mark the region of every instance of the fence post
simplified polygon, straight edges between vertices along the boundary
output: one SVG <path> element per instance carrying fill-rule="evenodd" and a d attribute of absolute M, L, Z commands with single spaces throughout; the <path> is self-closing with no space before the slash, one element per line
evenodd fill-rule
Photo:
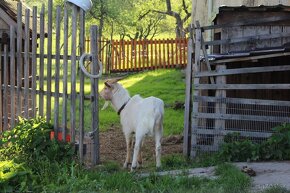
<path fill-rule="evenodd" d="M 91 78 L 91 94 L 92 114 L 92 130 L 94 134 L 93 137 L 93 151 L 92 164 L 95 165 L 100 162 L 99 161 L 99 121 L 98 100 L 98 79 L 94 78 L 95 79 Z M 91 43 L 90 41 L 91 47 L 92 61 L 91 65 L 92 73 L 94 74 L 98 74 L 99 70 L 98 63 L 99 62 L 98 57 L 98 27 L 94 25 L 90 27 L 90 35 Z"/>

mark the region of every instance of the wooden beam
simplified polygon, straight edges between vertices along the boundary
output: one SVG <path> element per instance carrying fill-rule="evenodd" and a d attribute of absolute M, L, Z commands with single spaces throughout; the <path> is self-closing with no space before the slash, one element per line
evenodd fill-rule
<path fill-rule="evenodd" d="M 275 90 L 282 89 L 282 90 L 286 89 L 290 89 L 290 84 L 194 84 L 195 91 L 196 90 L 216 90 L 220 89 L 229 90 L 247 90 L 264 89 Z"/>
<path fill-rule="evenodd" d="M 276 106 L 281 106 L 290 107 L 290 101 L 284 101 L 272 100 L 254 99 L 236 98 L 226 98 L 218 97 L 200 96 L 194 96 L 193 100 L 195 101 L 208 102 L 215 102 L 233 104 L 240 104 L 253 105 L 257 105 Z"/>
<path fill-rule="evenodd" d="M 265 132 L 249 131 L 239 130 L 239 128 L 227 128 L 227 130 L 224 130 L 221 134 L 224 136 L 231 133 L 238 133 L 243 137 L 252 137 L 267 138 L 271 136 L 273 134 L 270 132 Z M 198 128 L 200 129 L 196 129 L 196 134 L 199 135 L 216 135 L 215 129 L 209 129 L 201 128 L 203 129 Z"/>
<path fill-rule="evenodd" d="M 256 60 L 270 58 L 278 57 L 289 56 L 290 54 L 290 52 L 281 52 L 283 53 L 268 54 L 256 56 L 254 56 L 240 57 L 227 59 L 223 59 L 211 61 L 211 65 L 216 64 L 224 63 L 239 62 L 243 61 Z"/>
<path fill-rule="evenodd" d="M 230 23 L 222 24 L 218 25 L 206 26 L 202 27 L 203 30 L 208 30 L 220 28 L 224 28 L 240 26 L 252 25 L 263 24 L 271 23 L 275 22 L 288 21 L 290 20 L 290 17 L 288 16 L 272 16 L 274 17 L 263 18 L 259 18 L 251 19 L 253 18 L 246 20 L 241 21 L 237 21 Z"/>
<path fill-rule="evenodd" d="M 236 120 L 251 121 L 270 122 L 274 122 L 281 123 L 285 122 L 289 123 L 290 121 L 290 117 L 283 117 L 265 116 L 251 115 L 233 114 L 212 113 L 193 113 L 193 117 L 195 118 L 202 119 L 210 119 L 229 120 Z"/>
<path fill-rule="evenodd" d="M 204 42 L 205 45 L 211 45 L 209 46 L 217 45 L 230 44 L 246 42 L 250 42 L 263 40 L 273 39 L 282 38 L 290 37 L 290 33 L 276 33 L 274 34 L 258 35 L 252 36 L 248 36 L 237 38 L 233 38 L 220 40 L 208 41 Z"/>
<path fill-rule="evenodd" d="M 255 73 L 270 72 L 289 71 L 290 71 L 290 65 L 282 65 L 280 66 L 271 66 L 255 67 L 245 68 L 233 69 L 229 69 L 217 70 L 209 72 L 198 72 L 194 73 L 194 77 L 199 77 L 218 76 L 230 75 L 239 74 L 244 74 Z"/>

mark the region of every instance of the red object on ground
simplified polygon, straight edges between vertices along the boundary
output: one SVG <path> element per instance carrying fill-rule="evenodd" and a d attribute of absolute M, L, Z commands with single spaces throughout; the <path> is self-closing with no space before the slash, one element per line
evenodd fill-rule
<path fill-rule="evenodd" d="M 62 140 L 62 132 L 58 132 L 57 138 L 59 142 L 60 141 Z M 56 132 L 52 131 L 50 133 L 50 138 L 51 140 L 54 139 L 55 133 Z M 66 135 L 66 142 L 70 142 L 70 135 Z"/>

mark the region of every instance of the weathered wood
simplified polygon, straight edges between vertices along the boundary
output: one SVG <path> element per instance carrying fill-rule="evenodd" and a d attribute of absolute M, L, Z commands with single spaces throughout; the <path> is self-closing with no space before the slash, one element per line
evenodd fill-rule
<path fill-rule="evenodd" d="M 193 117 L 195 118 L 202 119 L 200 118 L 211 119 L 230 120 L 238 120 L 251 121 L 270 122 L 274 122 L 281 123 L 285 122 L 289 123 L 290 122 L 290 118 L 288 117 L 283 117 L 265 116 L 251 115 L 233 114 L 212 113 L 193 113 Z"/>
<path fill-rule="evenodd" d="M 225 120 L 221 119 L 215 119 L 215 129 L 217 134 L 218 135 L 214 136 L 214 145 L 215 147 L 216 145 L 217 149 L 223 140 L 223 138 L 221 134 L 225 129 Z M 226 107 L 227 107 L 225 103 L 216 103 L 215 106 L 215 113 L 218 114 L 225 114 L 226 112 Z M 216 90 L 215 96 L 221 98 L 225 98 L 226 96 L 226 91 L 224 90 Z M 224 76 L 219 76 L 217 77 L 216 78 L 216 83 L 219 84 L 226 84 L 226 77 Z M 217 71 L 226 69 L 226 65 L 224 64 L 222 65 L 217 65 L 216 68 Z"/>
<path fill-rule="evenodd" d="M 0 131 L 3 132 L 3 100 L 2 96 L 3 92 L 2 93 L 3 81 L 2 83 L 3 78 L 2 73 L 0 73 L 0 81 L 1 79 L 0 84 L 1 84 L 0 93 Z M 2 60 L 2 44 L 0 44 L 0 72 L 5 72 L 4 71 L 4 66 L 1 65 L 3 65 Z"/>
<path fill-rule="evenodd" d="M 33 23 L 32 36 L 32 61 L 31 65 L 32 71 L 32 81 L 31 79 L 32 93 L 31 98 L 32 102 L 31 106 L 32 110 L 32 117 L 35 117 L 36 113 L 36 80 L 37 62 L 36 56 L 37 48 L 37 7 L 34 6 L 33 9 L 33 18 L 32 25 Z"/>
<path fill-rule="evenodd" d="M 193 67 L 195 72 L 199 72 L 200 70 L 200 57 L 201 41 L 201 37 L 202 33 L 200 28 L 197 28 L 195 34 L 195 39 L 196 37 L 195 44 L 195 62 Z M 191 133 L 192 134 L 191 139 L 191 146 L 196 146 L 197 144 L 197 136 L 194 134 L 195 130 L 198 126 L 199 122 L 198 118 L 194 118 L 193 116 L 192 120 Z M 196 112 L 194 113 L 198 112 L 199 108 L 199 102 L 195 101 L 193 102 L 192 113 Z M 195 158 L 197 153 L 195 149 L 191 148 L 190 156 Z M 193 90 L 193 95 L 197 97 L 198 96 L 200 95 L 200 91 L 195 89 L 195 87 L 193 87 L 194 91 Z M 197 86 L 200 82 L 200 78 L 194 78 L 193 84 Z"/>
<path fill-rule="evenodd" d="M 83 151 L 84 133 L 84 91 L 84 75 L 80 67 L 79 69 L 80 88 L 79 101 L 79 124 L 79 154 L 80 162 L 82 163 L 84 160 Z M 85 21 L 84 23 L 85 16 L 85 12 L 82 10 L 80 10 L 79 27 L 80 27 L 79 40 L 80 38 L 79 47 L 80 55 L 82 55 L 84 53 L 85 49 L 84 41 L 85 31 L 84 33 L 85 25 Z"/>
<path fill-rule="evenodd" d="M 268 34 L 262 35 L 248 36 L 233 38 L 219 40 L 209 41 L 205 41 L 204 44 L 207 45 L 211 46 L 215 45 L 232 44 L 241 43 L 245 43 L 251 41 L 269 40 L 273 40 L 271 41 L 276 43 L 277 39 L 284 38 L 288 38 L 290 37 L 290 33 L 286 32 L 288 33 L 278 33 Z M 273 47 L 277 46 L 281 46 L 281 44 L 277 44 L 275 45 L 272 43 L 274 45 L 270 45 Z M 244 49 L 239 49 L 242 50 Z"/>
<path fill-rule="evenodd" d="M 29 87 L 29 76 L 30 60 L 29 56 L 30 42 L 30 30 L 29 26 L 30 20 L 30 11 L 31 10 L 27 9 L 25 11 L 25 39 L 24 44 L 25 42 L 24 49 L 24 85 L 25 89 L 24 92 L 24 116 L 25 118 L 29 118 L 29 113 L 28 111 L 29 107 L 29 103 L 30 95 L 28 91 Z"/>
<path fill-rule="evenodd" d="M 61 26 L 60 28 L 61 12 L 61 7 L 59 6 L 57 6 L 56 13 L 56 45 L 55 49 L 57 50 L 56 54 L 55 67 L 55 92 L 56 94 L 54 98 L 54 131 L 57 135 L 58 134 L 59 122 L 59 95 L 58 97 L 59 89 L 59 83 L 60 77 L 59 79 L 60 73 L 59 74 L 60 68 L 60 41 L 61 37 L 60 34 Z M 64 140 L 66 136 L 63 136 Z"/>
<path fill-rule="evenodd" d="M 96 165 L 95 164 L 99 163 L 100 159 L 99 148 L 99 113 L 98 108 L 99 110 L 98 99 L 98 79 L 91 79 L 91 99 L 92 109 L 91 107 L 92 113 L 92 122 L 93 142 L 93 149 L 94 155 L 92 155 L 92 164 Z M 92 72 L 93 74 L 97 74 L 99 70 L 98 61 L 99 63 L 98 56 L 98 43 L 97 45 L 98 39 L 98 27 L 93 25 L 90 29 L 91 45 L 92 62 L 91 65 Z"/>
<path fill-rule="evenodd" d="M 190 147 L 189 142 L 191 139 L 191 134 L 190 130 L 191 122 L 191 109 L 192 102 L 191 98 L 192 94 L 192 56 L 193 50 L 192 39 L 189 39 L 188 42 L 188 52 L 187 54 L 188 58 L 187 62 L 188 61 L 186 69 L 186 82 L 185 101 L 184 121 L 184 126 L 183 137 L 184 135 L 183 142 L 183 153 L 185 156 L 189 156 L 190 152 Z"/>
<path fill-rule="evenodd" d="M 210 65 L 208 56 L 204 42 L 204 39 L 202 33 L 201 34 L 201 38 L 200 36 L 201 40 L 200 39 L 201 43 L 201 49 L 202 49 L 206 64 L 208 71 L 211 72 L 211 67 Z M 211 84 L 214 84 L 215 82 L 213 78 L 214 77 L 210 77 L 210 80 Z M 200 24 L 197 20 L 196 23 L 196 28 L 200 28 Z"/>
<path fill-rule="evenodd" d="M 4 63 L 4 67 L 3 86 L 4 86 L 3 93 L 3 118 L 4 122 L 3 129 L 4 131 L 8 130 L 8 98 L 7 98 L 9 94 L 8 89 L 8 46 L 6 43 L 4 46 L 4 60 L 3 58 Z"/>
<path fill-rule="evenodd" d="M 228 134 L 234 133 L 238 133 L 243 137 L 252 137 L 267 138 L 271 136 L 273 134 L 270 132 L 265 132 L 249 131 L 239 130 L 239 128 L 231 128 L 231 130 L 227 129 L 228 130 L 221 131 L 223 132 L 219 134 L 223 136 L 224 136 Z M 214 132 L 217 130 L 215 129 L 206 129 L 202 128 L 204 129 L 196 129 L 196 134 L 199 135 L 218 135 L 218 133 Z"/>
<path fill-rule="evenodd" d="M 44 87 L 44 43 L 45 35 L 44 28 L 45 24 L 44 10 L 45 12 L 44 5 L 43 3 L 40 14 L 40 37 L 39 48 L 40 46 L 39 53 L 40 51 L 39 58 L 39 74 L 40 78 L 39 83 L 39 88 L 40 92 L 39 97 L 39 114 L 42 118 L 44 115 L 44 93 L 43 95 Z"/>
<path fill-rule="evenodd" d="M 23 65 L 22 50 L 22 43 L 23 35 L 22 37 L 23 32 L 22 27 L 22 4 L 23 3 L 19 2 L 17 4 L 17 92 L 16 90 L 17 96 L 17 116 L 19 116 L 21 115 L 22 107 L 22 95 L 23 97 L 21 90 L 22 85 L 22 81 L 21 80 L 23 76 L 22 73 Z"/>
<path fill-rule="evenodd" d="M 63 87 L 62 102 L 63 100 L 62 109 L 62 132 L 63 140 L 65 140 L 67 125 L 67 93 L 68 87 L 67 83 L 68 77 L 68 38 L 68 25 L 69 21 L 68 14 L 68 5 L 69 4 L 65 3 L 64 12 L 64 28 L 63 30 L 64 34 L 64 38 L 63 57 L 64 55 L 63 62 Z"/>
<path fill-rule="evenodd" d="M 48 22 L 47 31 L 48 29 L 47 36 L 47 56 L 48 54 L 47 63 L 47 90 L 48 94 L 46 98 L 46 119 L 49 123 L 51 119 L 51 87 L 52 69 L 52 22 L 53 24 L 52 17 L 52 7 L 53 5 L 52 0 L 49 0 L 48 3 Z M 57 133 L 55 133 L 55 138 L 57 137 Z"/>
<path fill-rule="evenodd" d="M 289 71 L 290 71 L 290 66 L 288 65 L 284 65 L 280 66 L 272 66 L 254 67 L 247 68 L 231 69 L 217 70 L 209 72 L 209 71 L 204 72 L 200 72 L 194 73 L 195 78 L 196 77 L 200 77 L 217 76 L 229 75 L 240 74 L 248 74 L 253 73 L 270 72 Z"/>
<path fill-rule="evenodd" d="M 218 89 L 231 90 L 241 90 L 262 89 L 268 89 L 272 90 L 285 89 L 290 89 L 290 84 L 195 84 L 194 87 L 195 89 L 202 90 L 214 90 Z"/>
<path fill-rule="evenodd" d="M 72 142 L 76 141 L 75 140 L 75 136 L 76 120 L 76 94 L 75 96 L 76 90 L 76 52 L 77 42 L 75 41 L 77 38 L 77 17 L 78 11 L 77 6 L 73 5 L 72 6 L 72 30 L 71 53 L 71 94 L 72 92 L 71 99 L 70 114 L 71 130 L 71 134 Z"/>
<path fill-rule="evenodd" d="M 281 57 L 285 56 L 289 56 L 290 54 L 290 52 L 280 52 L 282 53 L 269 54 L 257 56 L 240 57 L 227 59 L 224 59 L 212 61 L 211 62 L 212 66 L 213 64 L 228 63 L 238 62 L 245 61 L 254 60 L 270 58 Z"/>
<path fill-rule="evenodd" d="M 192 99 L 195 101 L 210 102 L 226 103 L 231 104 L 238 104 L 245 105 L 243 104 L 252 105 L 256 105 L 275 106 L 282 106 L 290 107 L 290 102 L 288 101 L 271 100 L 255 99 L 236 98 L 228 98 L 230 97 L 224 98 L 219 97 L 201 96 L 196 96 Z"/>
<path fill-rule="evenodd" d="M 207 26 L 202 27 L 203 30 L 209 30 L 221 28 L 226 28 L 240 26 L 244 26 L 255 25 L 262 24 L 273 23 L 281 21 L 289 21 L 290 17 L 288 16 L 272 16 L 274 17 L 270 17 L 264 18 L 266 17 L 261 18 L 257 18 L 253 19 L 252 18 L 247 20 L 237 21 L 229 23 L 217 25 Z"/>
<path fill-rule="evenodd" d="M 14 26 L 10 26 L 10 85 L 13 87 L 15 87 L 15 30 Z M 13 89 L 11 90 L 10 91 L 10 104 L 11 108 L 10 113 L 10 119 L 11 117 L 10 126 L 12 128 L 14 128 L 15 124 L 15 90 Z M 2 110 L 1 108 L 0 110 Z M 2 125 L 2 122 L 1 123 Z"/>

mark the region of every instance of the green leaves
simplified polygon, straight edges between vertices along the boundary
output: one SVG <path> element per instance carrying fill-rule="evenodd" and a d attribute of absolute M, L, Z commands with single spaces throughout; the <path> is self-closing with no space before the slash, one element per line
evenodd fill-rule
<path fill-rule="evenodd" d="M 243 161 L 254 160 L 252 161 L 261 160 L 283 160 L 290 159 L 290 123 L 285 123 L 272 129 L 274 132 L 272 136 L 266 140 L 260 143 L 254 142 L 244 137 L 244 138 L 238 133 L 234 133 L 226 135 L 224 139 L 225 143 L 221 147 L 221 151 L 218 153 L 220 158 L 229 161 Z"/>

